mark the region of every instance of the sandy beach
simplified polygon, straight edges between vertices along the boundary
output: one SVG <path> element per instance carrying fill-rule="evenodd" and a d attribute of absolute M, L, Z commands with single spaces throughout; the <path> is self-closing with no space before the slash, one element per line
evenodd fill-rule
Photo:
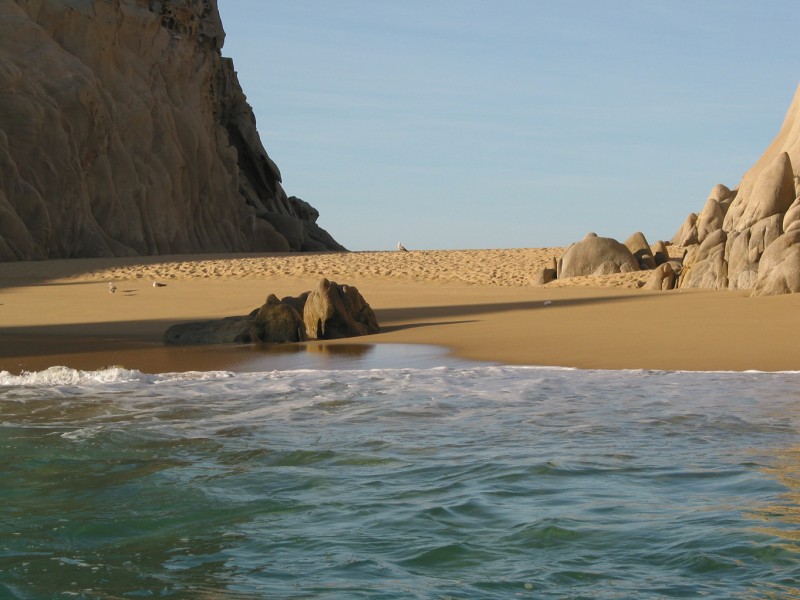
<path fill-rule="evenodd" d="M 457 358 L 508 364 L 572 367 L 590 369 L 742 370 L 780 371 L 800 369 L 800 360 L 792 333 L 800 320 L 800 297 L 793 295 L 752 298 L 748 292 L 693 290 L 654 292 L 641 289 L 648 272 L 570 279 L 534 287 L 530 281 L 550 260 L 564 252 L 560 247 L 534 249 L 153 257 L 0 263 L 0 369 L 14 373 L 61 365 L 88 370 L 114 365 L 150 372 L 217 369 L 246 370 L 269 365 L 269 352 L 290 350 L 247 346 L 169 347 L 160 343 L 164 331 L 174 323 L 246 314 L 261 305 L 268 294 L 295 295 L 312 288 L 321 277 L 356 286 L 376 312 L 383 333 L 352 340 L 307 343 L 295 351 L 346 352 L 356 344 L 420 344 L 440 346 Z M 108 293 L 108 283 L 115 282 L 117 292 Z M 153 280 L 167 285 L 153 288 Z"/>

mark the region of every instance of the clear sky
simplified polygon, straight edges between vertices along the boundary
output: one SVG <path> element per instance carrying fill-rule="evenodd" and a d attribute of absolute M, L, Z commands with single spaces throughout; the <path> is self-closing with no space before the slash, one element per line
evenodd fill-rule
<path fill-rule="evenodd" d="M 350 250 L 391 250 L 399 240 L 410 249 L 510 248 L 567 245 L 591 231 L 623 240 L 640 229 L 651 243 L 672 237 L 690 211 L 699 211 L 714 183 L 735 186 L 777 133 L 800 80 L 796 47 L 798 6 L 794 0 L 747 1 L 659 0 L 401 0 L 218 0 L 227 36 L 223 54 L 233 58 L 243 89 L 253 107 L 264 146 L 282 171 L 284 190 L 309 202 L 321 212 L 319 223 Z"/>

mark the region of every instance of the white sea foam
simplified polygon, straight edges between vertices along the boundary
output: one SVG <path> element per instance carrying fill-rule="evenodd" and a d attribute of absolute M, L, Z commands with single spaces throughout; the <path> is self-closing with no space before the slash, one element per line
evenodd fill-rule
<path fill-rule="evenodd" d="M 0 371 L 0 386 L 14 387 L 21 386 L 49 387 L 76 386 L 95 384 L 108 384 L 138 382 L 148 384 L 178 381 L 205 381 L 232 377 L 233 373 L 222 371 L 146 374 L 134 369 L 126 369 L 122 367 L 110 367 L 102 370 L 90 371 L 77 370 L 62 366 L 54 366 L 42 371 L 29 372 L 25 371 L 16 376 L 7 371 Z"/>
<path fill-rule="evenodd" d="M 535 373 L 541 375 L 594 374 L 600 377 L 606 376 L 623 377 L 680 375 L 695 377 L 720 375 L 733 377 L 748 376 L 784 376 L 799 375 L 800 371 L 767 372 L 750 370 L 741 372 L 733 371 L 689 371 L 633 370 L 584 370 L 567 367 L 482 365 L 461 367 L 441 366 L 426 368 L 415 367 L 323 370 L 311 369 L 293 369 L 263 372 L 195 371 L 172 373 L 146 374 L 134 369 L 114 367 L 93 371 L 84 371 L 61 366 L 54 366 L 42 371 L 24 372 L 16 375 L 6 371 L 0 371 L 0 387 L 28 387 L 55 388 L 73 386 L 88 386 L 92 387 L 117 384 L 161 385 L 180 382 L 186 383 L 224 381 L 234 382 L 238 385 L 247 385 L 257 381 L 275 381 L 301 380 L 309 377 L 318 380 L 322 377 L 332 378 L 338 381 L 357 380 L 367 377 L 410 377 L 425 373 L 434 378 L 438 375 L 449 378 L 471 377 L 477 373 L 492 376 L 501 375 L 505 377 L 528 376 Z"/>
<path fill-rule="evenodd" d="M 661 372 L 657 371 L 592 371 L 492 365 L 486 366 L 349 370 L 306 370 L 236 373 L 225 371 L 148 374 L 116 367 L 97 371 L 80 371 L 57 366 L 40 372 L 15 375 L 0 372 L 0 410 L 4 424 L 24 423 L 68 428 L 63 438 L 77 441 L 95 436 L 100 430 L 134 422 L 143 429 L 210 437 L 229 427 L 252 426 L 272 420 L 313 423 L 321 419 L 333 422 L 365 422 L 370 419 L 401 420 L 411 417 L 422 419 L 471 420 L 472 410 L 465 397 L 483 407 L 491 407 L 492 419 L 499 410 L 526 423 L 526 418 L 549 419 L 565 407 L 591 407 L 596 403 L 618 408 L 617 395 L 626 388 L 641 406 L 660 403 L 665 413 L 704 412 L 732 415 L 749 403 L 774 404 L 773 410 L 800 395 L 799 374 Z M 736 409 L 727 398 L 734 393 L 740 398 Z M 535 418 L 532 406 L 542 409 Z"/>
<path fill-rule="evenodd" d="M 146 376 L 138 371 L 116 367 L 95 371 L 82 371 L 60 366 L 54 366 L 43 371 L 33 372 L 23 372 L 18 375 L 13 375 L 7 371 L 0 371 L 0 386 L 30 386 L 49 387 L 79 385 L 89 383 L 108 383 L 143 380 Z"/>
<path fill-rule="evenodd" d="M 639 377 L 656 376 L 666 377 L 681 376 L 692 379 L 705 376 L 742 377 L 754 376 L 777 377 L 799 375 L 800 371 L 786 371 L 770 373 L 758 371 L 670 371 L 648 370 L 585 370 L 560 367 L 487 365 L 463 367 L 440 366 L 428 368 L 387 368 L 326 370 L 304 369 L 259 372 L 195 371 L 175 373 L 146 374 L 137 370 L 120 367 L 112 367 L 95 371 L 83 371 L 60 366 L 54 366 L 42 371 L 13 374 L 7 371 L 0 371 L 0 386 L 9 388 L 20 387 L 54 388 L 75 386 L 97 388 L 118 384 L 163 385 L 175 383 L 185 384 L 221 382 L 236 387 L 262 384 L 266 381 L 276 385 L 283 381 L 287 391 L 292 390 L 298 381 L 311 380 L 315 381 L 362 382 L 371 378 L 396 378 L 400 381 L 424 375 L 431 380 L 442 379 L 452 381 L 464 378 L 470 379 L 477 375 L 493 377 L 530 379 L 531 375 L 561 377 L 579 376 L 610 377 L 626 377 L 634 380 Z"/>

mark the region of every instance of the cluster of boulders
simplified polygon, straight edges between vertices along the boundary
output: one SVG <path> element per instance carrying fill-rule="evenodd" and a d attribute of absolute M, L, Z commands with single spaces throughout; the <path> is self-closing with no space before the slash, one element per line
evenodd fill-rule
<path fill-rule="evenodd" d="M 539 275 L 535 283 L 543 284 L 556 278 L 615 273 L 647 268 L 654 269 L 645 287 L 652 289 L 693 288 L 728 289 L 752 289 L 754 295 L 769 295 L 800 292 L 800 174 L 793 170 L 800 165 L 800 86 L 779 133 L 757 162 L 743 177 L 737 190 L 721 184 L 714 186 L 700 214 L 691 213 L 670 243 L 682 250 L 682 260 L 669 260 L 664 242 L 660 242 L 651 250 L 643 236 L 637 233 L 623 244 L 609 238 L 600 238 L 591 234 L 582 241 L 569 247 L 562 257 Z"/>
<path fill-rule="evenodd" d="M 661 240 L 651 247 L 642 232 L 636 232 L 623 243 L 611 238 L 598 236 L 594 233 L 587 234 L 584 239 L 569 246 L 562 256 L 557 261 L 554 257 L 552 264 L 541 271 L 534 281 L 534 285 L 543 285 L 555 280 L 581 276 L 592 276 L 648 270 L 652 271 L 645 285 L 647 289 L 669 290 L 675 287 L 682 268 L 681 260 L 671 260 L 666 243 Z"/>
<path fill-rule="evenodd" d="M 720 184 L 713 189 L 702 211 L 698 214 L 691 213 L 672 241 L 686 249 L 684 264 L 685 270 L 680 283 L 682 287 L 698 287 L 718 289 L 753 289 L 754 295 L 768 295 L 800 292 L 800 177 L 794 176 L 791 158 L 788 153 L 782 152 L 763 169 L 753 181 L 744 180 L 738 190 L 731 190 Z"/>
<path fill-rule="evenodd" d="M 304 293 L 299 296 L 279 299 L 271 293 L 263 305 L 245 316 L 238 316 L 221 319 L 180 324 L 171 327 L 164 333 L 164 342 L 170 344 L 186 344 L 253 343 L 257 342 L 276 343 L 302 342 L 311 339 L 334 339 L 360 336 L 381 332 L 373 310 L 356 288 L 322 279 L 314 290 Z"/>
<path fill-rule="evenodd" d="M 713 188 L 701 212 L 690 214 L 671 242 L 685 248 L 684 269 L 679 282 L 680 287 L 699 287 L 719 289 L 752 289 L 754 295 L 768 295 L 800 292 L 800 176 L 794 169 L 800 167 L 800 89 L 799 87 L 779 132 L 765 152 L 743 177 L 737 189 L 730 189 L 720 184 Z"/>

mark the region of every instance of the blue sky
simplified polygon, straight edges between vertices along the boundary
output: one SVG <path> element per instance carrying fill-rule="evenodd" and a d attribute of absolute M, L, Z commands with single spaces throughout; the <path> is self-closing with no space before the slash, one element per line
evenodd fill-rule
<path fill-rule="evenodd" d="M 233 58 L 243 89 L 253 107 L 264 146 L 281 170 L 286 193 L 301 197 L 321 211 L 320 224 L 350 250 L 385 250 L 401 241 L 410 249 L 504 248 L 566 245 L 591 232 L 622 239 L 640 229 L 651 242 L 671 238 L 690 211 L 699 211 L 714 183 L 734 186 L 776 135 L 799 82 L 796 53 L 796 4 L 786 1 L 666 1 L 406 0 L 401 1 L 331 0 L 218 0 L 227 36 L 222 54 Z"/>

